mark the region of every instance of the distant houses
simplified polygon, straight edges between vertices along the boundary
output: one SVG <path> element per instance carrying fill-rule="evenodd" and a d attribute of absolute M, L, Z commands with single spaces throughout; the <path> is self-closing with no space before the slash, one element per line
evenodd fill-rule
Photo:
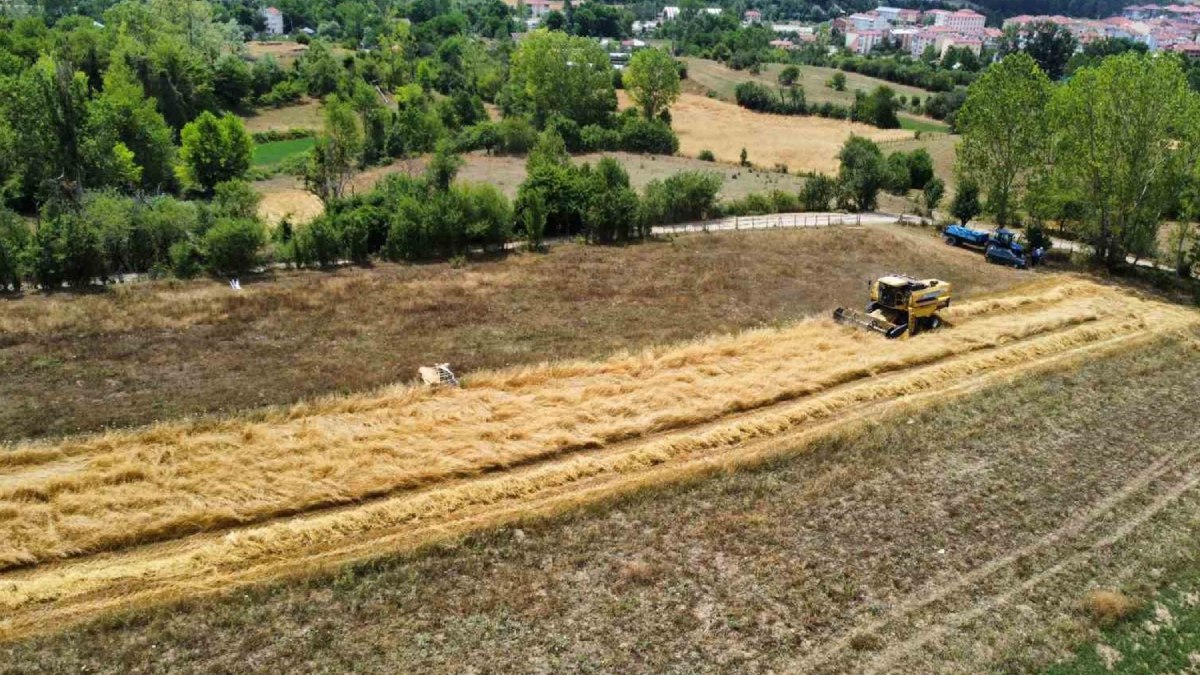
<path fill-rule="evenodd" d="M 1151 5 L 1132 5 L 1125 8 L 1120 15 L 1100 20 L 1075 18 L 1056 15 L 1021 15 L 1005 20 L 1005 27 L 1044 23 L 1053 23 L 1073 34 L 1081 45 L 1108 38 L 1125 38 L 1144 44 L 1149 51 L 1174 51 L 1194 59 L 1200 50 L 1200 6 L 1190 5 Z"/>
<path fill-rule="evenodd" d="M 999 30 L 985 28 L 986 17 L 970 9 L 949 10 L 935 9 L 923 13 L 917 10 L 880 6 L 874 10 L 856 13 L 833 20 L 833 28 L 844 36 L 844 46 L 857 54 L 867 54 L 885 41 L 893 41 L 916 57 L 931 47 L 940 54 L 953 47 L 966 48 L 978 53 L 986 46 L 993 44 L 1002 35 Z"/>

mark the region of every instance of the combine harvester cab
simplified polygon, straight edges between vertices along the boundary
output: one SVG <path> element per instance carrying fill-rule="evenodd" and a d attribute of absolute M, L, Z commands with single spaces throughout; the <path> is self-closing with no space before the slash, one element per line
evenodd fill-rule
<path fill-rule="evenodd" d="M 890 340 L 908 334 L 914 335 L 921 331 L 939 328 L 943 324 L 938 312 L 949 306 L 951 297 L 951 284 L 937 279 L 918 280 L 904 275 L 891 275 L 869 282 L 870 300 L 864 312 L 842 307 L 835 309 L 833 316 L 835 321 L 885 335 Z"/>

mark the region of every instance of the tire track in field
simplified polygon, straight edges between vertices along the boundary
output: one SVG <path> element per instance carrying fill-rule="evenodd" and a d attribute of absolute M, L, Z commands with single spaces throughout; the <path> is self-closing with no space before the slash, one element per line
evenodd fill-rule
<path fill-rule="evenodd" d="M 1085 563 L 1098 552 L 1124 539 L 1163 511 L 1200 486 L 1200 467 L 1187 472 L 1181 479 L 1167 484 L 1165 491 L 1146 506 L 1125 519 L 1112 531 L 1102 535 L 1083 550 L 1058 561 L 1021 583 L 1014 589 L 988 597 L 978 602 L 969 609 L 954 613 L 931 628 L 923 628 L 920 634 L 890 648 L 873 660 L 863 672 L 871 673 L 890 672 L 897 662 L 911 652 L 947 636 L 955 629 L 968 624 L 1003 606 L 1010 604 L 1014 599 L 1061 574 L 1070 568 Z M 1189 460 L 1195 457 L 1194 452 L 1185 457 Z M 1178 468 L 1185 462 L 1181 462 L 1172 468 Z"/>
<path fill-rule="evenodd" d="M 1020 560 L 1027 559 L 1052 549 L 1070 545 L 1124 503 L 1137 496 L 1169 474 L 1187 466 L 1200 455 L 1200 449 L 1189 452 L 1163 454 L 1119 488 L 1105 496 L 1088 509 L 1069 518 L 1058 528 L 1037 538 L 1034 542 L 1017 548 L 962 575 L 948 575 L 928 581 L 921 589 L 910 594 L 907 599 L 893 606 L 884 616 L 849 630 L 844 635 L 797 662 L 785 670 L 808 672 L 851 650 L 854 638 L 878 633 L 911 615 L 950 599 L 1010 568 Z M 922 634 L 891 647 L 872 661 L 864 672 L 883 672 L 902 655 L 945 635 L 952 629 L 978 617 L 1022 592 L 1048 579 L 1084 554 L 1077 554 L 1031 577 L 1017 589 L 978 603 L 972 609 L 954 614 L 935 628 L 922 629 Z M 1200 469 L 1193 469 L 1169 491 L 1153 505 L 1126 522 L 1109 544 L 1127 535 L 1132 528 L 1125 529 L 1126 524 L 1140 524 L 1200 482 Z M 1090 550 L 1101 548 L 1099 540 Z"/>
<path fill-rule="evenodd" d="M 654 436 L 511 470 L 337 509 L 327 509 L 222 532 L 204 534 L 0 574 L 0 640 L 53 629 L 111 611 L 228 590 L 244 584 L 325 570 L 347 562 L 408 551 L 475 530 L 561 511 L 645 487 L 664 484 L 804 450 L 807 444 L 887 415 L 899 415 L 926 401 L 942 401 L 1033 373 L 1124 350 L 1196 324 L 1198 315 L 1154 303 L 1141 306 L 1144 312 L 1132 318 L 1125 309 L 1109 317 L 1031 335 L 918 367 L 856 382 L 799 402 L 791 401 Z M 1163 467 L 1155 465 L 1139 474 L 1150 478 Z"/>

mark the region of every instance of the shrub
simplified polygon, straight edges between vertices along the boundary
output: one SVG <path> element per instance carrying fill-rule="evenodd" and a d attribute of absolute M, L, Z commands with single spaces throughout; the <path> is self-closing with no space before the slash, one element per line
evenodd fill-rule
<path fill-rule="evenodd" d="M 21 290 L 23 280 L 29 273 L 29 247 L 32 236 L 29 229 L 16 214 L 0 206 L 0 293 L 10 286 L 15 291 Z"/>
<path fill-rule="evenodd" d="M 719 174 L 706 171 L 684 171 L 671 176 L 664 180 L 652 180 L 646 187 L 642 203 L 643 221 L 650 225 L 674 223 L 707 218 L 716 213 L 716 199 L 723 180 Z"/>
<path fill-rule="evenodd" d="M 580 130 L 584 149 L 589 152 L 610 151 L 619 149 L 621 144 L 621 136 L 617 130 L 604 128 L 598 125 L 587 125 Z"/>
<path fill-rule="evenodd" d="M 583 143 L 580 125 L 573 120 L 567 118 L 560 115 L 556 115 L 549 118 L 545 124 L 544 131 L 550 131 L 555 133 L 562 138 L 568 152 L 578 152 L 583 149 Z"/>
<path fill-rule="evenodd" d="M 538 137 L 537 131 L 526 118 L 517 116 L 505 118 L 499 125 L 499 131 L 500 141 L 499 150 L 504 153 L 522 155 L 527 153 L 536 144 Z"/>
<path fill-rule="evenodd" d="M 909 181 L 911 189 L 923 189 L 926 185 L 934 176 L 934 170 L 933 161 L 927 150 L 920 148 L 908 154 L 907 160 L 910 177 Z"/>
<path fill-rule="evenodd" d="M 239 276 L 248 272 L 259 264 L 259 252 L 266 240 L 264 228 L 260 222 L 252 220 L 227 218 L 220 220 L 204 234 L 204 247 L 206 254 L 206 265 L 212 273 L 233 276 Z"/>
<path fill-rule="evenodd" d="M 34 274 L 43 288 L 54 289 L 66 282 L 74 287 L 86 286 L 96 278 L 103 278 L 106 274 L 105 255 L 99 230 L 90 220 L 76 214 L 63 214 L 44 221 L 35 238 Z"/>
<path fill-rule="evenodd" d="M 233 180 L 217 184 L 214 189 L 213 206 L 217 216 L 239 219 L 252 219 L 256 217 L 258 207 L 263 197 L 247 182 L 240 180 Z"/>
<path fill-rule="evenodd" d="M 715 157 L 714 153 L 710 150 L 704 149 L 706 150 L 701 150 L 697 158 L 702 161 L 715 162 Z"/>
<path fill-rule="evenodd" d="M 259 97 L 259 105 L 278 108 L 298 101 L 304 93 L 304 87 L 298 80 L 288 79 L 274 84 L 268 92 Z"/>
<path fill-rule="evenodd" d="M 198 275 L 202 268 L 202 255 L 196 244 L 189 240 L 180 240 L 170 246 L 169 251 L 170 267 L 173 274 L 180 279 L 189 279 Z"/>
<path fill-rule="evenodd" d="M 773 211 L 777 213 L 783 213 L 794 212 L 800 210 L 799 200 L 796 194 L 780 190 L 773 190 L 770 195 Z"/>
<path fill-rule="evenodd" d="M 327 267 L 336 263 L 342 258 L 344 249 L 342 235 L 335 216 L 326 215 L 315 219 L 297 229 L 294 236 L 294 260 L 301 265 Z M 347 221 L 351 218 L 343 216 Z"/>
<path fill-rule="evenodd" d="M 884 186 L 891 194 L 902 195 L 909 189 L 911 181 L 908 158 L 904 152 L 894 152 L 887 158 Z"/>
<path fill-rule="evenodd" d="M 632 152 L 672 155 L 678 151 L 678 138 L 669 126 L 660 120 L 649 120 L 633 115 L 627 115 L 623 117 L 619 132 L 621 149 Z"/>
<path fill-rule="evenodd" d="M 499 127 L 496 123 L 485 121 L 461 129 L 455 138 L 454 143 L 455 150 L 459 152 L 468 152 L 478 150 L 483 150 L 492 153 L 501 147 L 502 141 Z"/>
<path fill-rule="evenodd" d="M 820 173 L 807 179 L 800 195 L 800 201 L 804 211 L 813 212 L 821 212 L 828 211 L 831 203 L 837 195 L 837 183 L 831 178 Z"/>

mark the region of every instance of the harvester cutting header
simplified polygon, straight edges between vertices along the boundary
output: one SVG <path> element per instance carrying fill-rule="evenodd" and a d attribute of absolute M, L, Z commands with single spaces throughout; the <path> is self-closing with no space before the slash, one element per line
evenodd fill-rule
<path fill-rule="evenodd" d="M 937 279 L 919 280 L 901 275 L 890 275 L 868 282 L 870 301 L 863 312 L 839 306 L 833 313 L 834 321 L 881 333 L 890 339 L 898 338 L 906 333 L 915 335 L 918 331 L 937 329 L 942 323 L 938 311 L 949 306 L 951 297 L 951 284 Z"/>

